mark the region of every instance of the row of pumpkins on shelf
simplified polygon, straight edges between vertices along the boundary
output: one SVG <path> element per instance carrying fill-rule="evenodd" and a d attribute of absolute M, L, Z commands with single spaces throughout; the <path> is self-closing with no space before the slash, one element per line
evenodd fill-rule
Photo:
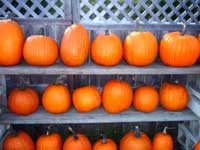
<path fill-rule="evenodd" d="M 40 150 L 118 150 L 116 149 L 123 150 L 174 150 L 174 142 L 172 136 L 168 133 L 167 132 L 167 127 L 164 128 L 163 132 L 160 132 L 156 133 L 154 137 L 152 142 L 146 133 L 142 132 L 138 126 L 135 126 L 135 127 L 134 131 L 130 131 L 124 135 L 120 141 L 119 146 L 119 148 L 117 148 L 117 144 L 111 139 L 106 137 L 105 135 L 102 135 L 102 138 L 98 140 L 92 145 L 90 141 L 86 135 L 80 133 L 76 133 L 71 127 L 68 127 L 72 135 L 71 135 L 65 139 L 64 144 L 63 144 L 61 136 L 56 132 L 53 132 L 51 128 L 51 130 L 47 129 L 46 133 L 38 137 L 35 145 L 30 135 L 24 131 L 19 131 L 17 132 L 12 129 L 12 130 L 8 136 L 7 136 L 3 142 L 3 150 L 35 150 L 33 149 Z M 197 145 L 194 150 L 199 150 Z"/>
<path fill-rule="evenodd" d="M 116 34 L 106 31 L 105 34 L 101 34 L 97 35 L 91 45 L 91 58 L 96 64 L 106 66 L 113 66 L 119 64 L 123 57 L 129 65 L 140 66 L 146 66 L 152 64 L 155 60 L 158 54 L 158 48 L 161 61 L 165 64 L 171 66 L 183 67 L 190 66 L 197 62 L 198 58 L 200 61 L 200 43 L 197 38 L 192 35 L 178 32 L 172 32 L 164 34 L 159 47 L 156 37 L 150 32 L 139 31 L 129 33 L 126 37 L 123 45 L 120 39 Z M 90 44 L 90 39 L 89 34 L 86 28 L 79 24 L 73 24 L 66 29 L 63 35 L 60 46 L 60 51 L 58 45 L 55 40 L 50 37 L 42 35 L 32 35 L 25 40 L 24 39 L 24 34 L 20 26 L 15 21 L 9 20 L 0 20 L 0 34 L 1 32 L 0 41 L 0 66 L 10 66 L 19 64 L 22 58 L 22 56 L 27 64 L 38 66 L 49 66 L 55 64 L 59 55 L 63 63 L 68 66 L 80 66 L 85 62 L 89 54 Z"/>
<path fill-rule="evenodd" d="M 97 88 L 97 87 L 91 85 L 87 86 L 80 87 L 74 90 L 71 96 L 68 88 L 63 84 L 49 84 L 44 91 L 41 98 L 42 104 L 45 110 L 50 113 L 57 114 L 63 113 L 68 111 L 72 103 L 77 111 L 84 113 L 89 112 L 100 107 L 101 103 L 105 111 L 113 114 L 120 113 L 128 109 L 132 105 L 137 111 L 146 112 L 154 112 L 160 103 L 163 108 L 170 111 L 180 111 L 186 108 L 189 101 L 189 95 L 187 89 L 182 85 L 178 83 L 169 83 L 167 82 L 162 84 L 159 91 L 154 87 L 150 85 L 144 85 L 132 90 L 131 86 L 128 82 L 114 79 L 109 81 L 105 84 L 101 94 Z M 8 99 L 8 106 L 11 111 L 19 115 L 27 115 L 31 114 L 37 110 L 39 106 L 39 97 L 37 92 L 33 88 L 27 87 L 22 89 L 18 88 L 14 88 L 9 94 Z"/>

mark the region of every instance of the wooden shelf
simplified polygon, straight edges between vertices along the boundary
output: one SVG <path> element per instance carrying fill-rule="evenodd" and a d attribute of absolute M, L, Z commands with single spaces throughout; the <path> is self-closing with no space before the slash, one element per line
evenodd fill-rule
<path fill-rule="evenodd" d="M 123 64 L 117 66 L 111 67 L 104 67 L 93 64 L 86 64 L 82 66 L 78 67 L 69 67 L 65 66 L 62 64 L 57 64 L 52 66 L 46 67 L 39 67 L 22 64 L 17 66 L 9 67 L 0 67 L 0 74 L 11 74 L 15 75 L 28 74 L 34 75 L 32 74 L 67 74 L 76 75 L 85 74 L 89 75 L 90 74 L 105 75 L 110 74 L 108 75 L 125 74 L 130 74 L 128 75 L 134 74 L 132 75 L 139 74 L 200 74 L 200 65 L 198 64 L 195 65 L 191 67 L 172 67 L 166 66 L 160 63 L 156 63 L 146 67 L 136 67 Z"/>
<path fill-rule="evenodd" d="M 65 124 L 84 123 L 105 123 L 126 122 L 142 122 L 163 121 L 187 121 L 198 120 L 199 118 L 188 109 L 185 110 L 181 112 L 171 112 L 161 109 L 163 108 L 158 108 L 155 112 L 149 113 L 144 113 L 136 111 L 132 108 L 120 114 L 109 114 L 105 112 L 102 108 L 93 111 L 89 113 L 80 113 L 76 112 L 73 108 L 66 113 L 57 115 L 50 114 L 45 111 L 44 109 L 40 108 L 39 109 L 39 110 L 33 114 L 28 116 L 22 116 L 16 115 L 12 113 L 5 113 L 0 115 L 0 124 L 52 124 L 50 123 L 57 124 Z"/>

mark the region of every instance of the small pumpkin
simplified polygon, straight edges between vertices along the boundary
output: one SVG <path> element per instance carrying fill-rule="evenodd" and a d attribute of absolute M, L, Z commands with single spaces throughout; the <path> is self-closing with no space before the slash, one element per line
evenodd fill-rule
<path fill-rule="evenodd" d="M 133 94 L 133 105 L 136 110 L 144 112 L 151 112 L 153 111 L 158 107 L 159 103 L 159 95 L 157 90 L 152 86 L 142 86 L 137 88 L 136 88 Z"/>
<path fill-rule="evenodd" d="M 139 66 L 145 66 L 149 65 L 155 61 L 158 51 L 158 44 L 156 39 L 154 35 L 150 32 L 132 32 L 126 36 L 124 43 L 124 58 L 126 62 L 130 65 Z"/>
<path fill-rule="evenodd" d="M 150 140 L 148 136 L 143 132 L 142 133 L 137 125 L 134 132 L 132 131 L 129 132 L 124 135 L 120 141 L 120 146 L 119 150 L 152 150 L 152 145 Z"/>
<path fill-rule="evenodd" d="M 152 144 L 153 148 L 152 150 L 174 150 L 174 144 L 173 139 L 171 135 L 167 133 L 167 127 L 165 127 L 163 131 L 164 132 L 160 132 L 158 133 L 154 136 Z"/>
<path fill-rule="evenodd" d="M 12 131 L 11 134 L 8 135 L 3 142 L 3 150 L 35 150 L 34 142 L 33 141 L 29 134 L 24 131 L 18 131 L 20 132 Z"/>
<path fill-rule="evenodd" d="M 47 36 L 41 35 L 33 35 L 29 37 L 28 37 L 24 44 L 23 51 L 23 55 L 25 62 L 31 65 L 40 66 L 49 66 L 55 63 L 58 57 L 58 46 L 56 42 L 56 41 L 51 38 Z"/>
<path fill-rule="evenodd" d="M 128 109 L 130 106 L 132 102 L 133 94 L 131 86 L 126 82 L 125 81 L 115 80 L 111 80 L 107 82 L 103 88 L 102 97 L 102 104 L 105 110 L 110 113 L 119 113 L 124 111 Z"/>
<path fill-rule="evenodd" d="M 171 66 L 180 67 L 184 67 L 191 66 L 198 60 L 200 53 L 200 44 L 196 37 L 193 36 L 188 34 L 184 34 L 184 35 L 179 32 L 171 32 L 164 35 L 160 43 L 160 57 L 162 62 L 167 65 Z"/>
<path fill-rule="evenodd" d="M 69 136 L 65 141 L 63 146 L 63 150 L 92 150 L 92 146 L 89 140 L 85 135 L 78 133 L 74 132 L 71 128 L 69 128 L 73 135 Z"/>
<path fill-rule="evenodd" d="M 103 138 L 95 142 L 93 146 L 93 150 L 117 150 L 117 146 L 115 142 L 111 139 L 110 138 L 106 138 L 104 135 Z"/>
<path fill-rule="evenodd" d="M 11 112 L 15 113 L 19 115 L 27 115 L 31 114 L 37 110 L 39 106 L 39 96 L 37 92 L 37 91 L 32 88 L 28 87 L 27 87 L 23 89 L 18 88 L 14 88 L 9 94 L 8 99 L 8 106 Z"/>
<path fill-rule="evenodd" d="M 0 20 L 0 42 L 0 65 L 6 66 L 10 66 L 19 64 L 21 60 L 22 56 L 22 50 L 24 39 L 24 34 L 19 24 L 16 22 L 12 20 L 6 19 L 8 20 Z"/>
<path fill-rule="evenodd" d="M 45 90 L 44 90 L 42 98 L 42 104 L 45 110 L 50 113 L 57 114 L 63 113 L 69 110 L 69 109 L 71 105 L 71 98 L 69 90 L 65 85 L 61 84 L 49 84 Z"/>
<path fill-rule="evenodd" d="M 200 141 L 199 141 L 195 144 L 194 149 L 195 150 L 200 150 Z"/>
<path fill-rule="evenodd" d="M 70 26 L 65 30 L 65 31 L 61 41 L 60 54 L 61 59 L 64 64 L 70 66 L 79 66 L 83 64 L 86 60 L 88 56 L 90 40 L 88 31 L 82 25 L 78 24 L 74 24 Z"/>
<path fill-rule="evenodd" d="M 49 128 L 48 127 L 46 134 L 42 135 L 37 139 L 36 144 L 36 150 L 62 150 L 62 140 L 61 136 L 57 133 L 55 132 L 51 132 Z"/>
<path fill-rule="evenodd" d="M 89 112 L 99 107 L 100 107 L 101 103 L 101 98 L 100 94 L 98 90 L 95 86 L 86 86 L 78 88 L 73 91 L 72 99 L 75 109 L 80 112 Z"/>
<path fill-rule="evenodd" d="M 168 110 L 171 111 L 180 111 L 186 108 L 189 101 L 189 95 L 187 90 L 183 85 L 176 83 L 167 83 L 167 82 L 161 85 L 159 93 L 160 97 L 160 102 L 162 106 L 163 107 Z"/>
<path fill-rule="evenodd" d="M 96 37 L 95 38 L 92 44 L 91 51 L 91 56 L 93 61 L 97 64 L 105 66 L 113 66 L 119 64 L 122 58 L 123 52 L 122 44 L 120 39 L 117 35 L 113 33 L 109 33 L 107 30 L 105 34 L 100 34 Z"/>

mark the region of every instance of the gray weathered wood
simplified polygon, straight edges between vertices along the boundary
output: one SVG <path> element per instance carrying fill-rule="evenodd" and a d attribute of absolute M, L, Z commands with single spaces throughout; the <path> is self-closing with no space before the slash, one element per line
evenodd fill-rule
<path fill-rule="evenodd" d="M 41 108 L 38 111 L 31 115 L 27 116 L 19 116 L 12 113 L 5 113 L 0 116 L 0 123 L 3 124 L 45 124 L 50 123 L 59 124 L 68 123 L 72 124 L 77 123 L 109 123 L 114 122 L 112 123 L 119 122 L 139 122 L 160 121 L 187 121 L 198 120 L 199 118 L 188 109 L 185 110 L 181 112 L 171 112 L 161 109 L 163 108 L 158 108 L 155 112 L 149 113 L 144 113 L 138 112 L 131 108 L 127 111 L 124 112 L 120 114 L 111 114 L 107 113 L 101 108 L 97 110 L 95 110 L 89 113 L 80 113 L 76 112 L 73 108 L 71 109 L 66 113 L 57 115 L 51 114 L 48 113 Z"/>
<path fill-rule="evenodd" d="M 81 0 L 72 0 L 72 12 L 73 20 L 72 18 L 73 22 L 73 23 L 77 23 L 80 22 L 80 8 L 79 1 Z"/>
<path fill-rule="evenodd" d="M 7 93 L 6 88 L 6 80 L 5 75 L 0 75 L 0 105 L 7 106 L 7 98 L 6 91 Z"/>
<path fill-rule="evenodd" d="M 128 74 L 132 75 L 137 74 L 199 74 L 200 72 L 200 65 L 195 65 L 191 67 L 178 67 L 180 68 L 174 67 L 169 67 L 159 63 L 155 63 L 155 64 L 145 67 L 136 67 L 123 64 L 117 66 L 111 67 L 106 67 L 100 66 L 93 64 L 86 64 L 82 66 L 78 67 L 71 67 L 65 66 L 61 64 L 57 64 L 52 66 L 46 67 L 40 67 L 32 66 L 24 64 L 11 67 L 0 67 L 0 74 L 17 74 L 15 75 L 24 74 L 72 74 L 76 75 L 83 74 L 95 74 L 104 75 L 108 74 L 112 75 L 121 74 Z"/>

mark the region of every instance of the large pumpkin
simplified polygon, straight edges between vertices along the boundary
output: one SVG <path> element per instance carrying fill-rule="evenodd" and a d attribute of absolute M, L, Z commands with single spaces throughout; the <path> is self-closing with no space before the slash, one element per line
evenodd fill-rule
<path fill-rule="evenodd" d="M 117 150 L 117 146 L 115 142 L 111 139 L 104 137 L 103 138 L 95 142 L 93 146 L 93 150 Z"/>
<path fill-rule="evenodd" d="M 3 150 L 35 150 L 35 148 L 34 143 L 32 139 L 27 133 L 23 131 L 20 131 L 16 133 L 11 133 L 11 134 L 7 136 L 3 142 Z"/>
<path fill-rule="evenodd" d="M 47 66 L 51 65 L 55 63 L 58 57 L 58 46 L 56 42 L 56 41 L 51 38 L 47 36 L 39 35 L 33 35 L 29 37 L 28 37 L 24 44 L 23 53 L 24 60 L 29 64 L 31 65 L 40 66 Z"/>
<path fill-rule="evenodd" d="M 62 38 L 60 50 L 60 56 L 62 61 L 65 65 L 72 66 L 79 66 L 83 64 L 86 60 L 89 52 L 89 44 L 90 44 L 88 31 L 81 25 L 79 24 L 73 24 L 66 29 Z"/>
<path fill-rule="evenodd" d="M 16 88 L 12 90 L 9 94 L 8 99 L 8 106 L 11 111 L 12 112 L 13 112 L 20 115 L 27 115 L 31 114 L 37 110 L 39 106 L 39 96 L 37 92 L 33 89 L 28 87 L 23 89 Z"/>
<path fill-rule="evenodd" d="M 150 32 L 132 32 L 126 36 L 124 43 L 124 58 L 126 62 L 130 65 L 141 66 L 145 66 L 149 65 L 155 61 L 158 51 L 158 44 L 156 39 L 154 35 Z"/>
<path fill-rule="evenodd" d="M 72 98 L 75 109 L 80 112 L 89 112 L 97 108 L 101 105 L 101 98 L 100 94 L 98 90 L 95 86 L 83 86 L 85 87 L 81 87 L 74 90 L 73 93 Z"/>
<path fill-rule="evenodd" d="M 102 103 L 105 110 L 110 113 L 119 113 L 128 109 L 130 106 L 132 102 L 133 94 L 131 86 L 126 82 L 125 81 L 115 80 L 109 80 L 105 85 L 103 89 L 102 96 Z"/>
<path fill-rule="evenodd" d="M 200 150 L 200 141 L 198 141 L 194 147 L 194 150 Z"/>
<path fill-rule="evenodd" d="M 143 86 L 136 88 L 133 95 L 133 105 L 136 110 L 144 112 L 151 112 L 155 110 L 159 104 L 159 95 L 157 90 L 152 86 Z"/>
<path fill-rule="evenodd" d="M 200 33 L 198 36 L 199 44 L 200 42 Z M 199 63 L 200 61 L 200 54 L 199 56 Z"/>
<path fill-rule="evenodd" d="M 42 104 L 45 110 L 51 113 L 56 114 L 63 113 L 69 110 L 69 109 L 71 105 L 71 98 L 70 93 L 67 87 L 62 84 L 55 85 L 53 84 L 49 84 L 45 90 L 44 90 L 42 98 Z"/>
<path fill-rule="evenodd" d="M 160 57 L 163 63 L 170 66 L 183 67 L 190 66 L 194 64 L 198 59 L 200 54 L 200 44 L 198 40 L 194 36 L 185 34 L 186 35 L 181 35 L 181 33 L 179 32 L 171 32 L 166 34 L 165 34 L 160 43 Z"/>
<path fill-rule="evenodd" d="M 22 55 L 22 50 L 24 39 L 24 35 L 22 30 L 20 26 L 15 21 L 9 20 L 0 20 L 0 58 L 0 65 L 7 66 L 15 65 L 19 63 L 21 63 L 20 62 Z"/>
<path fill-rule="evenodd" d="M 187 90 L 183 85 L 174 83 L 164 83 L 161 87 L 159 92 L 160 96 L 160 102 L 162 106 L 163 107 L 168 110 L 171 111 L 180 111 L 186 108 L 189 101 L 189 95 Z"/>
<path fill-rule="evenodd" d="M 166 126 L 163 131 L 164 132 L 160 132 L 158 133 L 154 136 L 152 144 L 153 148 L 152 150 L 174 150 L 174 146 L 173 139 L 171 135 L 167 133 L 166 129 L 168 128 Z"/>
<path fill-rule="evenodd" d="M 151 142 L 149 138 L 144 132 L 140 132 L 139 127 L 135 127 L 135 132 L 131 131 L 125 134 L 122 138 L 120 142 L 120 146 L 119 150 L 152 150 L 152 146 Z"/>
<path fill-rule="evenodd" d="M 122 44 L 120 39 L 116 34 L 112 33 L 106 33 L 104 34 L 99 34 L 94 40 L 92 44 L 91 51 L 91 56 L 93 61 L 97 64 L 105 66 L 112 66 L 116 65 L 121 61 L 123 53 Z"/>

